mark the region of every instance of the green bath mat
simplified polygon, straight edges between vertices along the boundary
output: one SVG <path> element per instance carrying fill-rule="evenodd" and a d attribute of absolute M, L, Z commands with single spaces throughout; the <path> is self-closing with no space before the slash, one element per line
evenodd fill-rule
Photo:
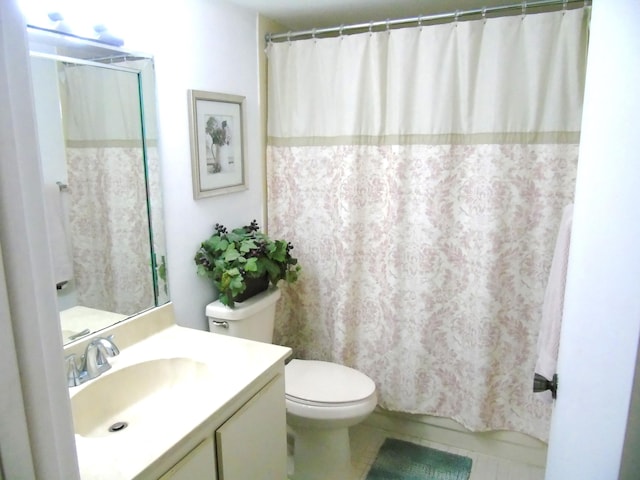
<path fill-rule="evenodd" d="M 367 476 L 367 480 L 469 480 L 472 462 L 470 458 L 438 450 L 391 438 L 387 438 L 380 449 L 374 463 Z"/>

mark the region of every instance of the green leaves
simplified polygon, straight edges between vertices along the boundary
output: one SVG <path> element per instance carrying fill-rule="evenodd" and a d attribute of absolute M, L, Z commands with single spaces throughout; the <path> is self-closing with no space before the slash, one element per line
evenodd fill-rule
<path fill-rule="evenodd" d="M 230 263 L 236 260 L 241 257 L 240 253 L 236 249 L 235 245 L 232 244 L 225 250 L 224 255 L 224 261 L 226 262 L 230 262 Z"/>
<path fill-rule="evenodd" d="M 222 303 L 229 306 L 234 306 L 234 297 L 245 290 L 246 286 L 245 278 L 257 278 L 267 276 L 272 284 L 276 285 L 279 280 L 284 280 L 290 283 L 297 281 L 300 269 L 297 259 L 291 256 L 290 252 L 293 246 L 285 240 L 272 240 L 259 230 L 258 223 L 254 219 L 249 226 L 237 228 L 229 233 L 223 225 L 216 224 L 214 234 L 202 243 L 194 258 L 197 268 L 197 274 L 212 279 L 219 293 L 219 298 Z"/>
<path fill-rule="evenodd" d="M 243 241 L 240 243 L 240 250 L 242 253 L 246 253 L 258 248 L 255 242 L 256 241 L 250 240 L 252 239 L 248 239 Z"/>
<path fill-rule="evenodd" d="M 271 245 L 272 248 L 270 252 L 270 256 L 274 261 L 279 262 L 285 262 L 287 253 L 287 242 L 282 240 L 278 240 Z"/>
<path fill-rule="evenodd" d="M 244 267 L 245 271 L 248 272 L 257 272 L 258 270 L 258 259 L 254 257 L 247 260 L 247 262 Z"/>
<path fill-rule="evenodd" d="M 228 240 L 217 235 L 214 235 L 207 240 L 202 244 L 203 248 L 212 253 L 217 252 L 222 252 L 226 250 L 229 245 L 229 241 Z"/>

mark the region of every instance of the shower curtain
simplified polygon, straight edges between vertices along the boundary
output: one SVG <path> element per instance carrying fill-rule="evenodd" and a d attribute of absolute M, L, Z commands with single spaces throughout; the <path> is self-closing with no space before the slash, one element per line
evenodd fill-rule
<path fill-rule="evenodd" d="M 303 270 L 299 283 L 285 287 L 278 312 L 275 341 L 292 347 L 298 357 L 339 362 L 361 370 L 376 381 L 380 406 L 389 410 L 449 417 L 474 431 L 512 430 L 547 439 L 550 407 L 533 396 L 532 380 L 541 307 L 556 234 L 564 205 L 572 201 L 576 172 L 587 39 L 588 9 L 570 11 L 498 18 L 267 45 L 269 72 L 267 171 L 269 233 L 292 241 Z"/>
<path fill-rule="evenodd" d="M 69 190 L 69 212 L 74 274 L 78 305 L 128 315 L 140 312 L 155 305 L 146 192 L 145 165 L 142 138 L 138 77 L 136 73 L 83 65 L 64 65 L 61 72 L 61 99 L 65 134 L 67 170 Z"/>

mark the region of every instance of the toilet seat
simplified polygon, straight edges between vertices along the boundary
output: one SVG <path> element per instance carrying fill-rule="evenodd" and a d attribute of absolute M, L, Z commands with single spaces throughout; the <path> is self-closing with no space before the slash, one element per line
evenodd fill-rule
<path fill-rule="evenodd" d="M 322 407 L 340 407 L 368 403 L 375 395 L 375 383 L 366 375 L 352 368 L 329 362 L 310 360 L 300 360 L 294 359 L 285 366 L 285 391 L 287 400 L 304 405 Z"/>

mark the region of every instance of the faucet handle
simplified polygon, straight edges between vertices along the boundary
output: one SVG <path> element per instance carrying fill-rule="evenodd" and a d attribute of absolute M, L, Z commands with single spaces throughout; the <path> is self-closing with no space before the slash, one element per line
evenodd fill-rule
<path fill-rule="evenodd" d="M 67 375 L 67 381 L 69 387 L 76 386 L 82 384 L 83 376 L 79 369 L 77 361 L 77 356 L 74 354 L 69 354 L 65 359 Z"/>

